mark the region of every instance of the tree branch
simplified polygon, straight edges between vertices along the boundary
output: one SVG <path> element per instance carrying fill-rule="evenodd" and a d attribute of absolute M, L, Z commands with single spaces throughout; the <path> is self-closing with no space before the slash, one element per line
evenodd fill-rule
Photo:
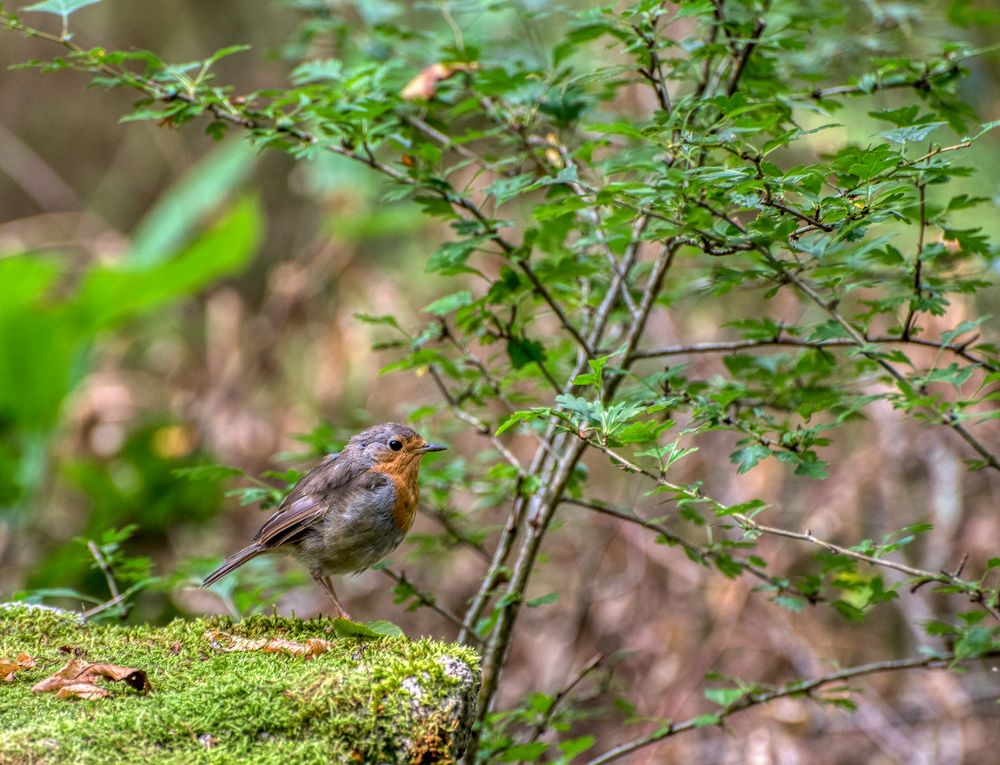
<path fill-rule="evenodd" d="M 763 525 L 742 514 L 731 515 L 745 531 L 777 536 L 809 543 L 820 547 L 829 553 L 853 559 L 874 566 L 894 570 L 920 580 L 917 585 L 929 582 L 937 582 L 945 585 L 957 587 L 968 595 L 970 599 L 989 613 L 1000 624 L 1000 612 L 995 601 L 996 595 L 976 583 L 961 579 L 956 575 L 944 571 L 934 572 L 913 567 L 906 564 L 866 554 L 817 538 L 809 532 L 796 532 Z"/>
<path fill-rule="evenodd" d="M 815 341 L 780 334 L 776 337 L 761 339 L 744 339 L 728 341 L 710 341 L 698 343 L 672 345 L 654 349 L 640 350 L 635 353 L 635 358 L 652 358 L 682 355 L 721 353 L 764 347 L 779 346 L 810 348 L 856 347 L 857 342 L 850 338 L 832 338 Z M 968 343 L 961 344 L 949 343 L 915 337 L 904 339 L 900 337 L 883 335 L 866 338 L 866 342 L 873 345 L 892 344 L 913 345 L 937 349 L 952 353 L 990 372 L 1000 372 L 1000 364 L 973 355 Z"/>
<path fill-rule="evenodd" d="M 445 607 L 439 604 L 434 596 L 418 588 L 406 577 L 405 572 L 398 572 L 388 567 L 378 569 L 398 584 L 408 588 L 420 604 L 429 608 L 460 629 L 463 627 L 462 619 Z"/>
<path fill-rule="evenodd" d="M 762 34 L 766 26 L 765 22 L 763 18 L 758 18 L 752 31 L 750 38 L 744 46 L 736 63 L 726 91 L 727 95 L 731 96 L 735 93 L 748 61 Z"/>
<path fill-rule="evenodd" d="M 875 662 L 835 671 L 810 680 L 801 680 L 764 692 L 748 692 L 737 701 L 716 713 L 716 725 L 721 724 L 731 715 L 784 697 L 797 696 L 811 697 L 813 692 L 825 686 L 865 675 L 922 668 L 931 669 L 943 669 L 960 660 L 952 652 L 911 658 Z M 680 723 L 661 725 L 653 733 L 622 744 L 587 762 L 586 765 L 605 765 L 643 748 L 683 732 L 705 726 L 704 717 L 700 715 Z"/>

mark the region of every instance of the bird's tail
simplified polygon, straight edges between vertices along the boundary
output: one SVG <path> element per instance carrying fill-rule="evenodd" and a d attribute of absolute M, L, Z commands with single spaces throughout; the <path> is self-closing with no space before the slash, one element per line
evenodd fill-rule
<path fill-rule="evenodd" d="M 267 551 L 259 543 L 255 542 L 235 553 L 227 557 L 221 565 L 207 576 L 206 576 L 201 585 L 204 589 L 258 555 Z"/>

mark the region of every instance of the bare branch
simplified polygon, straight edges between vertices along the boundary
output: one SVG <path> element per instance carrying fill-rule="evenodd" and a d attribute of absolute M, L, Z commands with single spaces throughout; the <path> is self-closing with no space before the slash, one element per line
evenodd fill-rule
<path fill-rule="evenodd" d="M 88 549 L 105 578 L 111 597 L 109 601 L 85 612 L 85 616 L 90 616 L 118 604 L 124 597 L 119 590 L 112 568 L 96 543 L 91 540 L 86 540 Z M 127 619 L 130 608 L 126 607 L 122 610 L 121 619 Z"/>
<path fill-rule="evenodd" d="M 850 338 L 832 338 L 814 341 L 780 334 L 776 337 L 763 339 L 744 339 L 728 341 L 711 341 L 688 344 L 680 344 L 653 349 L 639 350 L 633 355 L 637 358 L 652 358 L 681 355 L 721 353 L 774 346 L 782 346 L 806 348 L 856 347 L 857 342 Z M 1000 364 L 972 355 L 974 347 L 970 349 L 968 344 L 956 344 L 915 337 L 905 339 L 895 336 L 874 336 L 866 339 L 867 343 L 872 345 L 891 344 L 913 345 L 937 349 L 952 353 L 986 370 L 993 372 L 1000 371 Z"/>
<path fill-rule="evenodd" d="M 504 443 L 493 434 L 493 429 L 489 424 L 463 409 L 448 388 L 442 377 L 439 369 L 433 365 L 429 365 L 428 370 L 439 391 L 453 412 L 457 417 L 471 426 L 481 435 L 487 438 L 498 452 L 503 456 L 506 461 L 516 469 L 519 475 L 523 476 L 527 474 L 517 457 L 508 449 Z"/>
<path fill-rule="evenodd" d="M 706 565 L 710 562 L 719 560 L 725 556 L 728 562 L 735 564 L 748 573 L 766 583 L 777 592 L 785 592 L 802 598 L 813 604 L 826 600 L 818 595 L 803 592 L 790 584 L 787 579 L 774 576 L 744 558 L 715 550 L 702 548 L 684 539 L 661 524 L 637 516 L 626 511 L 598 501 L 563 498 L 562 503 L 586 508 L 602 514 L 635 524 L 656 532 L 670 544 L 681 547 L 691 557 Z M 621 459 L 617 454 L 608 453 L 616 459 Z M 634 468 L 642 470 L 630 464 L 629 469 Z"/>
<path fill-rule="evenodd" d="M 926 217 L 926 204 L 925 183 L 918 183 L 919 207 L 918 238 L 914 260 L 914 269 L 913 286 L 914 296 L 910 303 L 909 309 L 902 325 L 901 338 L 906 341 L 910 336 L 917 310 L 917 304 L 923 296 L 922 281 L 922 259 L 927 222 Z"/>
<path fill-rule="evenodd" d="M 944 669 L 961 660 L 951 653 L 875 662 L 835 671 L 810 680 L 799 680 L 774 689 L 762 692 L 749 691 L 737 701 L 716 713 L 717 724 L 722 724 L 729 715 L 785 697 L 796 696 L 811 697 L 814 691 L 826 686 L 861 676 L 886 672 L 924 668 L 929 669 Z M 703 715 L 675 724 L 662 725 L 652 733 L 620 745 L 589 761 L 585 765 L 604 765 L 672 736 L 704 726 Z"/>
<path fill-rule="evenodd" d="M 840 313 L 835 303 L 824 299 L 814 286 L 776 259 L 771 258 L 771 263 L 788 281 L 792 283 L 832 317 L 850 336 L 857 346 L 861 347 L 860 353 L 875 362 L 891 376 L 901 388 L 911 387 L 904 375 L 882 357 L 866 350 L 867 338 L 850 322 Z M 965 441 L 982 459 L 985 465 L 1000 472 L 1000 460 L 981 444 L 958 420 L 958 416 L 954 409 L 944 413 L 934 409 L 927 409 L 932 418 L 942 425 L 949 427 Z"/>
<path fill-rule="evenodd" d="M 418 511 L 424 515 L 431 518 L 441 525 L 449 534 L 461 543 L 473 550 L 481 557 L 489 561 L 490 555 L 481 543 L 469 537 L 452 519 L 448 514 L 436 508 L 422 504 L 418 506 Z"/>
<path fill-rule="evenodd" d="M 575 675 L 570 681 L 555 694 L 544 713 L 534 727 L 528 739 L 529 742 L 537 741 L 546 731 L 560 704 L 573 690 L 577 685 L 591 673 L 600 667 L 607 658 L 606 654 L 600 653 L 590 659 Z"/>
<path fill-rule="evenodd" d="M 728 513 L 726 517 L 732 517 L 746 530 L 804 541 L 823 547 L 827 551 L 873 565 L 898 571 L 918 579 L 922 582 L 937 582 L 958 587 L 1000 623 L 1000 605 L 996 601 L 996 595 L 979 584 L 958 578 L 957 573 L 935 572 L 920 569 L 904 564 L 854 551 L 814 537 L 809 532 L 801 533 L 762 525 L 745 515 Z M 665 476 L 657 474 L 639 465 L 604 445 L 593 441 L 586 441 L 589 445 L 611 458 L 618 466 L 627 471 L 640 474 L 686 498 L 704 501 L 721 510 L 726 510 L 725 505 L 695 489 L 668 480 Z M 632 520 L 628 515 L 614 513 L 624 520 Z M 765 572 L 761 572 L 774 585 L 774 578 Z M 699 550 L 703 559 L 710 556 L 709 552 Z M 669 539 L 680 540 L 676 535 L 671 534 Z M 757 571 L 747 568 L 752 573 L 759 576 Z"/>
<path fill-rule="evenodd" d="M 958 61 L 950 61 L 939 65 L 917 76 L 905 75 L 887 78 L 883 80 L 854 85 L 844 85 L 825 88 L 818 88 L 804 93 L 796 94 L 796 99 L 808 98 L 816 100 L 821 100 L 835 96 L 860 94 L 867 95 L 883 90 L 899 88 L 914 88 L 920 90 L 928 89 L 937 80 L 950 78 L 958 72 L 959 68 Z"/>
<path fill-rule="evenodd" d="M 758 18 L 752 31 L 750 38 L 744 46 L 737 61 L 735 66 L 727 88 L 727 95 L 731 96 L 735 93 L 747 63 L 763 32 L 766 26 L 765 22 L 762 18 Z"/>
<path fill-rule="evenodd" d="M 398 572 L 388 567 L 378 569 L 398 584 L 408 588 L 410 592 L 418 601 L 421 605 L 429 608 L 460 629 L 463 627 L 462 619 L 445 607 L 439 604 L 433 595 L 418 588 L 406 577 L 405 572 Z M 478 643 L 478 638 L 474 638 Z"/>
<path fill-rule="evenodd" d="M 976 583 L 960 579 L 957 573 L 942 572 L 934 572 L 913 567 L 906 564 L 866 554 L 817 538 L 809 532 L 796 532 L 763 525 L 744 515 L 737 514 L 732 516 L 745 530 L 802 541 L 821 547 L 827 552 L 849 558 L 875 566 L 894 570 L 920 580 L 920 583 L 935 582 L 959 588 L 969 596 L 971 600 L 988 612 L 996 621 L 1000 623 L 1000 610 L 992 600 L 995 596 Z"/>

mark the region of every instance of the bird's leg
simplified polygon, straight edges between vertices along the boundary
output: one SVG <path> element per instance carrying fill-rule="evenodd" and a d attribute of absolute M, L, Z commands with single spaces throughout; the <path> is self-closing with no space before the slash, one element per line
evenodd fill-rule
<path fill-rule="evenodd" d="M 331 599 L 340 617 L 350 620 L 350 617 L 340 602 L 336 594 L 329 576 L 324 576 L 320 574 L 314 574 L 313 577 L 318 584 L 324 589 Z"/>

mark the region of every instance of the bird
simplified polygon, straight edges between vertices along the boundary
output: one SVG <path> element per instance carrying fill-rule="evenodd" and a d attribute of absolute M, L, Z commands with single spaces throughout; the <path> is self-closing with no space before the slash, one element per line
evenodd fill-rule
<path fill-rule="evenodd" d="M 418 472 L 422 457 L 428 453 L 444 451 L 447 447 L 427 441 L 414 430 L 397 422 L 374 425 L 352 437 L 341 452 L 328 455 L 297 482 L 275 511 L 263 524 L 247 546 L 229 556 L 202 581 L 202 588 L 208 587 L 240 566 L 262 554 L 293 554 L 307 567 L 310 575 L 328 594 L 340 618 L 351 618 L 336 595 L 330 575 L 361 572 L 383 559 L 401 543 L 413 522 L 419 498 Z"/>

